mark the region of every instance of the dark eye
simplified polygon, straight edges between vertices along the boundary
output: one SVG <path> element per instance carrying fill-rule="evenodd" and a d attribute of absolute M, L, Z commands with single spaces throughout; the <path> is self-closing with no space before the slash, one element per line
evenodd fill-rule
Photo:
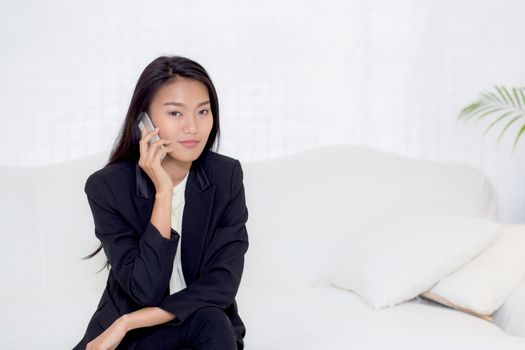
<path fill-rule="evenodd" d="M 173 111 L 168 113 L 171 115 L 176 116 L 176 113 L 181 113 L 177 111 Z"/>
<path fill-rule="evenodd" d="M 200 111 L 201 113 L 199 114 L 203 115 L 207 115 L 208 114 L 208 110 L 206 109 L 204 109 Z M 203 112 L 205 113 L 202 113 Z"/>

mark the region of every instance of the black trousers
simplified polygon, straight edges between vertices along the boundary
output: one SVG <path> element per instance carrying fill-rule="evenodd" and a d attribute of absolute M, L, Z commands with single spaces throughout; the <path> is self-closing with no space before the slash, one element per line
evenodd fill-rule
<path fill-rule="evenodd" d="M 187 319 L 183 324 L 177 325 L 171 322 L 149 327 L 140 328 L 129 331 L 118 346 L 117 350 L 129 349 L 138 350 L 145 350 L 149 349 L 160 350 L 185 350 L 189 349 L 196 350 L 238 350 L 236 342 L 236 336 L 231 322 L 224 312 L 224 311 L 216 307 L 206 307 L 198 310 L 190 316 Z"/>

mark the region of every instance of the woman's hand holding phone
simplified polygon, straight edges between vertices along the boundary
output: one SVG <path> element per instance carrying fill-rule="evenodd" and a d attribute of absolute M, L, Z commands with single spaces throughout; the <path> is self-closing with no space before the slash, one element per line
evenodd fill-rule
<path fill-rule="evenodd" d="M 147 174 L 155 185 L 156 191 L 158 193 L 171 193 L 173 188 L 173 183 L 170 177 L 161 164 L 161 158 L 171 151 L 170 140 L 160 139 L 149 144 L 150 139 L 159 133 L 158 128 L 146 133 L 144 129 L 140 131 L 142 136 L 139 143 L 140 149 L 140 157 L 138 164 Z"/>

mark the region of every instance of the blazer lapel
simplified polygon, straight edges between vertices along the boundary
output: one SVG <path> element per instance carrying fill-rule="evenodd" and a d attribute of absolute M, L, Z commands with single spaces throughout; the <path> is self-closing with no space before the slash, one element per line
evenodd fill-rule
<path fill-rule="evenodd" d="M 201 264 L 203 259 L 205 244 L 209 238 L 208 235 L 208 227 L 210 222 L 215 191 L 215 185 L 209 185 L 206 175 L 202 167 L 200 167 L 201 171 L 192 172 L 191 170 L 187 181 L 185 193 L 185 201 L 182 224 L 182 238 L 181 257 L 184 276 L 187 285 L 192 284 L 199 276 L 198 274 L 201 268 Z M 205 183 L 205 188 L 201 185 Z"/>
<path fill-rule="evenodd" d="M 207 237 L 207 232 L 210 221 L 215 191 L 215 185 L 210 185 L 205 168 L 206 158 L 201 162 L 193 162 L 190 171 L 187 181 L 185 191 L 185 202 L 182 221 L 181 245 L 181 257 L 184 276 L 187 285 L 192 284 L 198 277 L 203 257 L 205 243 L 209 237 Z M 155 189 L 154 185 L 147 174 L 140 168 L 138 164 L 135 163 L 137 208 L 140 214 L 144 225 L 150 220 L 155 198 Z"/>

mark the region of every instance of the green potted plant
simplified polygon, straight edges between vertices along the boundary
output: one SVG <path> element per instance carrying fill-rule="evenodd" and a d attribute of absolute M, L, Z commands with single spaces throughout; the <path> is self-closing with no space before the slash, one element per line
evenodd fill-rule
<path fill-rule="evenodd" d="M 493 120 L 484 132 L 485 135 L 493 126 L 500 122 L 506 123 L 498 136 L 497 144 L 509 127 L 520 120 L 520 118 L 525 118 L 525 87 L 508 89 L 502 86 L 495 86 L 495 92 L 485 91 L 480 94 L 478 100 L 465 107 L 459 114 L 458 119 L 468 121 L 473 120 L 478 121 L 488 116 Z M 519 139 L 525 131 L 525 122 L 521 121 L 522 125 L 519 129 L 514 141 L 512 153 L 514 151 Z"/>

